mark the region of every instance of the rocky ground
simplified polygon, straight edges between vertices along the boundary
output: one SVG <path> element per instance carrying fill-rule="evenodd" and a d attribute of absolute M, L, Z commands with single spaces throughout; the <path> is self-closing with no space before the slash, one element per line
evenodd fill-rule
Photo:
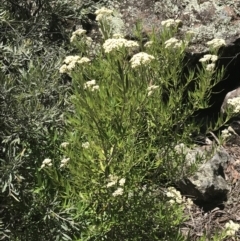
<path fill-rule="evenodd" d="M 240 135 L 232 135 L 228 140 L 223 146 L 224 148 L 232 158 L 225 168 L 224 173 L 225 179 L 230 187 L 230 190 L 227 196 L 227 200 L 219 204 L 220 205 L 213 206 L 208 209 L 208 207 L 202 207 L 199 205 L 194 204 L 191 210 L 186 211 L 190 218 L 186 221 L 184 223 L 181 229 L 184 234 L 189 235 L 189 240 L 197 240 L 205 234 L 209 237 L 213 237 L 214 234 L 220 230 L 224 230 L 225 224 L 231 220 L 236 223 L 240 222 Z M 240 240 L 240 231 L 237 231 L 235 239 L 231 237 L 224 239 L 225 241 L 236 240 Z"/>

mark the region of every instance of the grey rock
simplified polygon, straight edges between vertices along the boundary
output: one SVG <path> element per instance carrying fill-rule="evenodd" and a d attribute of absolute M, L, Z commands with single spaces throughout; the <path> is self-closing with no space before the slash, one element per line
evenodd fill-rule
<path fill-rule="evenodd" d="M 206 153 L 199 147 L 197 147 L 193 149 L 186 147 L 182 142 L 174 147 L 175 152 L 181 155 L 183 154 L 185 157 L 185 162 L 186 168 L 196 164 L 200 161 L 206 158 Z"/>
<path fill-rule="evenodd" d="M 181 180 L 177 183 L 182 194 L 192 196 L 195 200 L 199 201 L 208 202 L 212 202 L 224 200 L 227 198 L 227 195 L 230 190 L 229 186 L 224 178 L 224 171 L 223 171 L 227 164 L 230 160 L 230 156 L 223 147 L 219 147 L 215 152 L 212 158 L 205 163 L 201 165 L 197 172 L 192 176 Z"/>

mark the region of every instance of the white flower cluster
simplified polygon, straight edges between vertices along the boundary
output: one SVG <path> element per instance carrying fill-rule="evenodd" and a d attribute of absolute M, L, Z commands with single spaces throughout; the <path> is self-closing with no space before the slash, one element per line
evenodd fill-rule
<path fill-rule="evenodd" d="M 226 46 L 226 43 L 224 39 L 214 39 L 212 40 L 207 42 L 207 45 L 214 48 L 215 49 L 217 49 L 223 46 Z"/>
<path fill-rule="evenodd" d="M 157 85 L 150 85 L 147 89 L 148 93 L 148 96 L 152 95 L 153 91 L 158 88 L 160 87 Z"/>
<path fill-rule="evenodd" d="M 124 190 L 122 189 L 124 188 L 118 187 L 120 188 L 116 188 L 118 189 L 114 191 L 112 195 L 115 197 L 118 196 L 123 195 Z"/>
<path fill-rule="evenodd" d="M 65 167 L 63 166 L 67 166 L 65 165 L 69 162 L 70 158 L 63 158 L 61 161 L 60 168 Z"/>
<path fill-rule="evenodd" d="M 201 62 L 207 62 L 211 61 L 212 62 L 216 62 L 218 60 L 218 56 L 209 54 L 205 54 L 207 55 L 203 55 L 205 56 L 198 61 Z"/>
<path fill-rule="evenodd" d="M 231 136 L 231 134 L 228 129 L 225 129 L 221 131 L 221 135 L 224 140 Z"/>
<path fill-rule="evenodd" d="M 169 202 L 171 205 L 175 203 L 181 204 L 185 204 L 185 205 L 188 209 L 192 209 L 191 208 L 193 204 L 192 200 L 189 198 L 182 197 L 181 193 L 178 191 L 173 187 L 169 187 L 167 192 L 166 195 L 167 197 L 172 198 L 169 201 Z"/>
<path fill-rule="evenodd" d="M 89 63 L 90 61 L 90 59 L 86 57 L 82 57 L 77 63 L 82 64 Z"/>
<path fill-rule="evenodd" d="M 174 20 L 175 19 L 169 19 L 164 21 L 163 22 L 162 20 L 161 25 L 168 28 L 171 27 L 177 27 L 182 25 L 182 21 L 178 19 Z"/>
<path fill-rule="evenodd" d="M 150 63 L 151 61 L 155 59 L 155 57 L 144 52 L 140 52 L 134 55 L 133 56 L 130 61 L 132 69 L 133 68 L 134 68 L 138 67 L 142 65 L 146 65 Z"/>
<path fill-rule="evenodd" d="M 90 143 L 88 142 L 84 142 L 83 144 L 82 142 L 82 146 L 84 149 L 88 149 L 90 147 Z"/>
<path fill-rule="evenodd" d="M 149 41 L 145 43 L 144 47 L 148 48 L 152 46 L 153 45 L 153 41 Z"/>
<path fill-rule="evenodd" d="M 61 143 L 60 147 L 62 148 L 66 148 L 69 144 L 69 142 L 64 142 L 62 143 Z"/>
<path fill-rule="evenodd" d="M 198 61 L 203 63 L 207 62 L 208 63 L 206 67 L 206 70 L 211 72 L 212 71 L 213 71 L 215 67 L 215 63 L 218 59 L 218 56 L 216 55 L 207 54 L 202 57 L 204 58 L 202 58 Z M 211 63 L 208 62 L 211 61 Z"/>
<path fill-rule="evenodd" d="M 117 185 L 118 177 L 111 174 L 109 176 L 109 181 L 107 185 L 107 188 L 114 186 L 116 183 Z"/>
<path fill-rule="evenodd" d="M 75 43 L 79 41 L 77 40 L 81 40 L 80 39 L 84 41 L 87 45 L 87 46 L 91 46 L 91 45 L 93 41 L 91 37 L 86 36 L 86 30 L 82 29 L 79 29 L 73 32 L 71 37 L 70 40 L 71 43 Z"/>
<path fill-rule="evenodd" d="M 186 197 L 183 198 L 185 202 L 185 206 L 189 209 L 191 209 L 192 205 L 193 207 L 193 201 L 189 198 L 184 198 Z"/>
<path fill-rule="evenodd" d="M 97 14 L 96 19 L 96 21 L 101 21 L 104 17 L 108 17 L 112 15 L 113 11 L 113 10 L 108 9 L 104 7 L 102 7 L 102 8 L 95 11 L 96 16 Z"/>
<path fill-rule="evenodd" d="M 178 191 L 173 187 L 169 187 L 167 192 L 166 195 L 168 197 L 173 198 L 168 202 L 171 204 L 176 203 L 174 202 L 181 204 L 183 201 L 182 197 L 180 192 Z"/>
<path fill-rule="evenodd" d="M 77 29 L 77 30 L 73 32 L 71 38 L 70 37 L 70 42 L 74 42 L 77 38 L 77 37 L 81 37 L 85 35 L 86 34 L 86 30 L 82 29 Z"/>
<path fill-rule="evenodd" d="M 89 90 L 93 91 L 99 90 L 99 85 L 96 85 L 96 80 L 90 80 L 92 81 L 87 81 L 84 85 L 84 89 L 91 89 Z"/>
<path fill-rule="evenodd" d="M 236 97 L 234 98 L 229 99 L 228 98 L 227 103 L 233 107 L 233 113 L 239 113 L 240 111 L 240 97 Z"/>
<path fill-rule="evenodd" d="M 45 167 L 46 166 L 47 166 L 51 167 L 52 165 L 52 160 L 48 158 L 44 159 L 43 163 L 42 161 L 41 169 Z"/>
<path fill-rule="evenodd" d="M 171 48 L 169 47 L 173 48 L 177 48 L 181 47 L 183 42 L 181 41 L 183 40 L 179 40 L 173 37 L 173 38 L 168 39 L 170 40 L 165 41 L 164 45 L 165 43 L 165 48 Z"/>
<path fill-rule="evenodd" d="M 118 177 L 111 174 L 110 173 L 108 180 L 109 181 L 106 186 L 108 188 L 109 188 L 117 184 L 121 187 L 119 187 L 111 194 L 115 197 L 123 194 L 124 190 L 122 187 L 124 186 L 126 180 L 124 179 L 126 178 L 121 178 L 120 181 Z"/>
<path fill-rule="evenodd" d="M 226 231 L 226 235 L 229 236 L 234 236 L 237 230 L 238 231 L 240 227 L 240 225 L 236 223 L 235 223 L 231 220 L 229 222 L 225 224 Z"/>
<path fill-rule="evenodd" d="M 86 57 L 79 58 L 81 57 L 79 56 L 67 56 L 64 61 L 64 63 L 61 67 L 59 71 L 61 72 L 59 73 L 69 73 L 75 68 L 77 64 L 83 64 L 91 62 L 89 61 L 91 60 Z"/>
<path fill-rule="evenodd" d="M 123 39 L 125 38 L 114 38 L 112 39 L 108 39 L 104 42 L 103 47 L 105 52 L 108 53 L 113 52 L 111 51 L 117 50 L 123 47 L 128 48 L 135 48 L 139 47 L 138 43 L 134 41 Z"/>

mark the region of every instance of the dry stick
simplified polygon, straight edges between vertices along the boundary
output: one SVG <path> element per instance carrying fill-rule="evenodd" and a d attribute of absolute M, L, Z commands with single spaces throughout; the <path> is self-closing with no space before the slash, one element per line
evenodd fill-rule
<path fill-rule="evenodd" d="M 220 141 L 219 140 L 216 136 L 212 131 L 209 131 L 209 132 L 213 137 L 217 143 L 219 145 L 220 145 Z"/>

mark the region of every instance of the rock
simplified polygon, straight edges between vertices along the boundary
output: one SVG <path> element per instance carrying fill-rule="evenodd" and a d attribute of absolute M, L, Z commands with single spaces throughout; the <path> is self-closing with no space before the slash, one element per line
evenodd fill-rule
<path fill-rule="evenodd" d="M 212 158 L 205 163 L 201 165 L 197 172 L 192 176 L 179 181 L 178 186 L 182 194 L 192 197 L 197 201 L 208 203 L 214 203 L 218 202 L 221 203 L 221 201 L 226 200 L 228 192 L 229 192 L 230 188 L 224 178 L 224 171 L 223 171 L 227 164 L 230 160 L 230 156 L 223 147 L 219 147 L 215 152 Z"/>
<path fill-rule="evenodd" d="M 179 144 L 174 147 L 175 152 L 179 154 L 180 155 L 184 155 L 185 157 L 185 162 L 186 168 L 191 166 L 192 165 L 197 164 L 197 162 L 202 160 L 206 158 L 207 153 L 203 151 L 201 147 L 197 147 L 193 149 L 191 149 L 187 147 L 182 143 Z"/>

